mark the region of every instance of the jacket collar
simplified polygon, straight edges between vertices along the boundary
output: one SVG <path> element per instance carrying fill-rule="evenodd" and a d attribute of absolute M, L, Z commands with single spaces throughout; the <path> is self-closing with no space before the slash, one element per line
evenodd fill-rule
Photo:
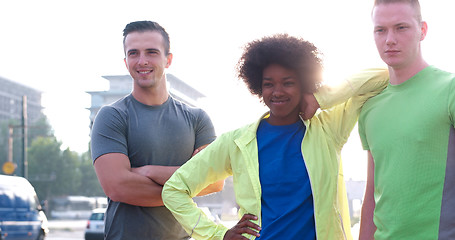
<path fill-rule="evenodd" d="M 270 112 L 266 112 L 255 122 L 247 126 L 245 131 L 243 133 L 239 138 L 235 139 L 235 141 L 239 147 L 244 146 L 256 139 L 256 135 L 257 131 L 259 125 L 262 120 L 267 118 L 270 116 Z M 299 117 L 301 120 L 305 125 L 308 128 L 310 124 L 310 120 L 303 120 L 300 115 Z"/>
<path fill-rule="evenodd" d="M 265 113 L 257 120 L 257 121 L 247 126 L 247 128 L 241 136 L 237 139 L 236 138 L 236 142 L 241 144 L 244 145 L 248 144 L 250 142 L 256 138 L 256 133 L 259 125 L 262 120 L 267 118 L 270 116 L 270 112 L 269 111 Z M 307 129 L 308 128 L 309 128 L 311 120 L 303 120 L 303 118 L 299 115 L 300 120 L 303 122 Z"/>
<path fill-rule="evenodd" d="M 246 129 L 239 138 L 235 139 L 236 144 L 240 147 L 242 146 L 246 146 L 247 145 L 256 139 L 256 135 L 257 129 L 261 121 L 262 120 L 269 117 L 269 112 L 266 112 L 255 122 L 247 126 Z"/>

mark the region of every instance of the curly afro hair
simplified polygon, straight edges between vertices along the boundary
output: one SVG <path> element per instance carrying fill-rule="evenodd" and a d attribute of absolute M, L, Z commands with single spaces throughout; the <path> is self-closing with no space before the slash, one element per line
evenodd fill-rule
<path fill-rule="evenodd" d="M 277 35 L 268 36 L 261 39 L 250 42 L 244 47 L 244 51 L 237 65 L 238 77 L 244 81 L 252 94 L 262 98 L 262 90 L 263 70 L 268 66 L 272 64 L 278 64 L 287 69 L 295 71 L 299 80 L 302 81 L 303 91 L 307 93 L 313 93 L 320 85 L 322 81 L 322 61 L 320 57 L 320 53 L 316 47 L 311 43 L 300 38 L 294 37 L 287 34 L 275 34 Z"/>

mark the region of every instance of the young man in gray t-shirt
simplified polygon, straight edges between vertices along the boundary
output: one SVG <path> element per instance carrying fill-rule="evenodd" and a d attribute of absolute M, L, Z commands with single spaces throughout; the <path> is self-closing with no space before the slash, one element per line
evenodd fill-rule
<path fill-rule="evenodd" d="M 112 104 L 102 108 L 96 116 L 91 135 L 91 147 L 95 170 L 102 187 L 110 202 L 106 213 L 105 239 L 189 239 L 188 235 L 163 205 L 161 194 L 162 187 L 175 170 L 189 159 L 195 153 L 215 139 L 214 128 L 208 116 L 203 110 L 190 107 L 172 98 L 169 94 L 166 86 L 165 69 L 169 67 L 172 61 L 172 55 L 169 50 L 169 36 L 159 24 L 149 21 L 142 21 L 129 23 L 124 30 L 125 63 L 134 81 L 132 93 Z M 224 184 L 220 182 L 205 189 L 205 193 L 220 191 Z"/>

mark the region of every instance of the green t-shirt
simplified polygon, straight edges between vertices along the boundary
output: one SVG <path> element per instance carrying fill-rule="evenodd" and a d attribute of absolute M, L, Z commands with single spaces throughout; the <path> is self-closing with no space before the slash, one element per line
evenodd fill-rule
<path fill-rule="evenodd" d="M 374 212 L 374 222 L 377 228 L 374 239 L 455 239 L 455 208 L 455 141 L 454 132 L 455 102 L 455 75 L 440 70 L 431 66 L 424 69 L 402 84 L 396 85 L 389 85 L 383 92 L 367 101 L 363 107 L 359 119 L 359 131 L 364 149 L 371 151 L 375 162 L 374 183 L 375 188 L 374 195 L 376 206 Z"/>

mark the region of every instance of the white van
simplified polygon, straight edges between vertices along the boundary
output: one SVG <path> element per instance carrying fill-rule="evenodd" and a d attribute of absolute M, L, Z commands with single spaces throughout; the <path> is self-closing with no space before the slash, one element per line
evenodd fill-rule
<path fill-rule="evenodd" d="M 43 211 L 33 187 L 27 179 L 20 177 L 14 176 L 0 175 L 0 228 L 5 239 L 12 240 L 18 239 L 23 240 L 43 240 L 49 231 L 47 218 Z"/>

